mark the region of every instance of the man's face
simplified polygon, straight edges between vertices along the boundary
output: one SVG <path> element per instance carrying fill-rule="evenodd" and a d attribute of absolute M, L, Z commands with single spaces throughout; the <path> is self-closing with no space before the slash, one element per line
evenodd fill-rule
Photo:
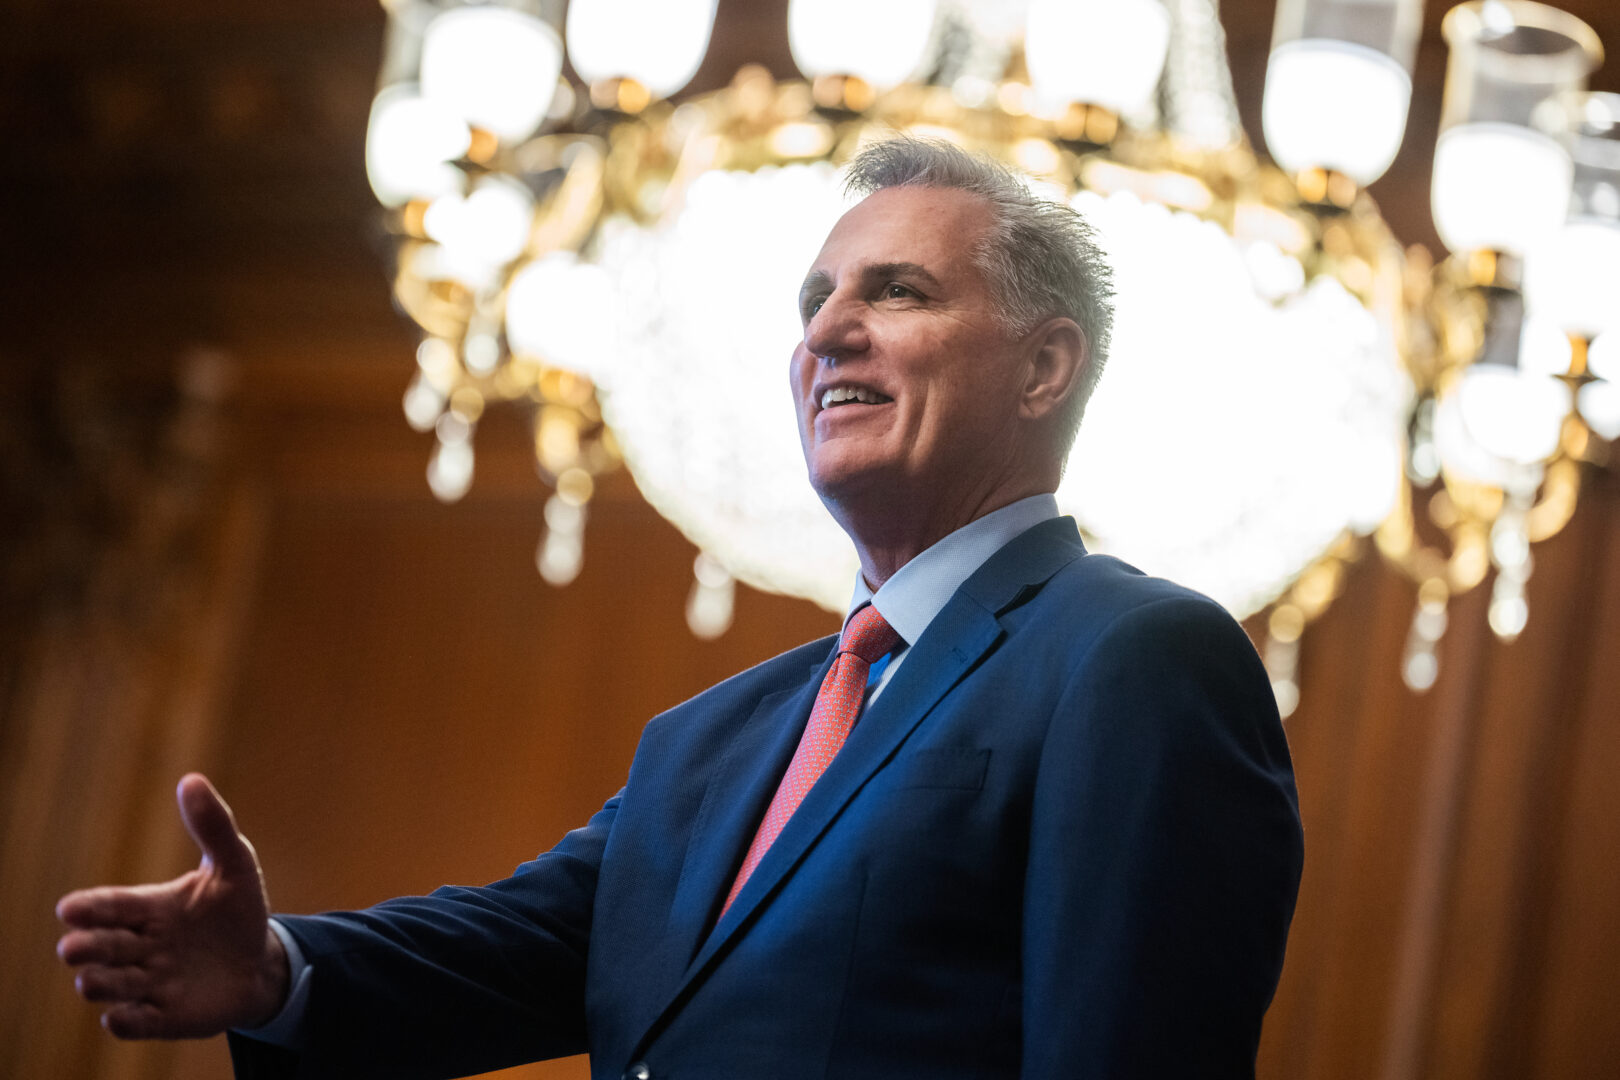
<path fill-rule="evenodd" d="M 1016 457 L 1018 399 L 1021 381 L 1017 346 L 997 323 L 990 287 L 970 255 L 990 224 L 990 208 L 976 196 L 953 189 L 910 187 L 879 190 L 845 214 L 831 232 L 805 280 L 800 304 L 805 336 L 792 355 L 791 376 L 801 436 L 812 485 L 825 500 L 883 493 L 944 503 L 973 501 L 977 492 L 1002 480 L 995 472 Z"/>

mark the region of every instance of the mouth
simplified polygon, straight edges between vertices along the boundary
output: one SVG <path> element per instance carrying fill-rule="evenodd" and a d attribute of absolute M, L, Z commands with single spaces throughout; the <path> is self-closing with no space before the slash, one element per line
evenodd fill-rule
<path fill-rule="evenodd" d="M 878 405 L 890 403 L 893 399 L 868 387 L 844 384 L 825 388 L 820 394 L 819 403 L 821 410 L 825 411 L 841 407 L 857 405 Z"/>

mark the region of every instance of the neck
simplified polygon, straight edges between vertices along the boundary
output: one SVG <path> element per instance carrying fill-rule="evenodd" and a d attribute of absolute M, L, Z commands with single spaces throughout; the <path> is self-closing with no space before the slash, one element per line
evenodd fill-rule
<path fill-rule="evenodd" d="M 905 564 L 961 527 L 1024 498 L 1054 491 L 1057 484 L 1032 480 L 1021 484 L 999 486 L 992 490 L 951 503 L 899 497 L 865 500 L 826 500 L 831 512 L 854 542 L 867 586 L 875 592 Z"/>

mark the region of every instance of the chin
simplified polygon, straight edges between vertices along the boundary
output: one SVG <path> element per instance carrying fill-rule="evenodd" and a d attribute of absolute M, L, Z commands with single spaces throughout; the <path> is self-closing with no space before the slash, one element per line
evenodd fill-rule
<path fill-rule="evenodd" d="M 885 468 L 881 463 L 840 460 L 818 460 L 813 457 L 809 463 L 808 474 L 811 485 L 824 502 L 844 501 L 883 488 L 893 474 L 893 469 Z"/>

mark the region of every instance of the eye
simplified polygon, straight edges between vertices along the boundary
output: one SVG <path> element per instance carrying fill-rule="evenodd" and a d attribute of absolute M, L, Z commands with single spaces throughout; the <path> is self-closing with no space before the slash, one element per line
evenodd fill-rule
<path fill-rule="evenodd" d="M 912 299 L 919 297 L 916 291 L 905 285 L 898 282 L 887 282 L 882 289 L 882 297 L 889 300 Z"/>

